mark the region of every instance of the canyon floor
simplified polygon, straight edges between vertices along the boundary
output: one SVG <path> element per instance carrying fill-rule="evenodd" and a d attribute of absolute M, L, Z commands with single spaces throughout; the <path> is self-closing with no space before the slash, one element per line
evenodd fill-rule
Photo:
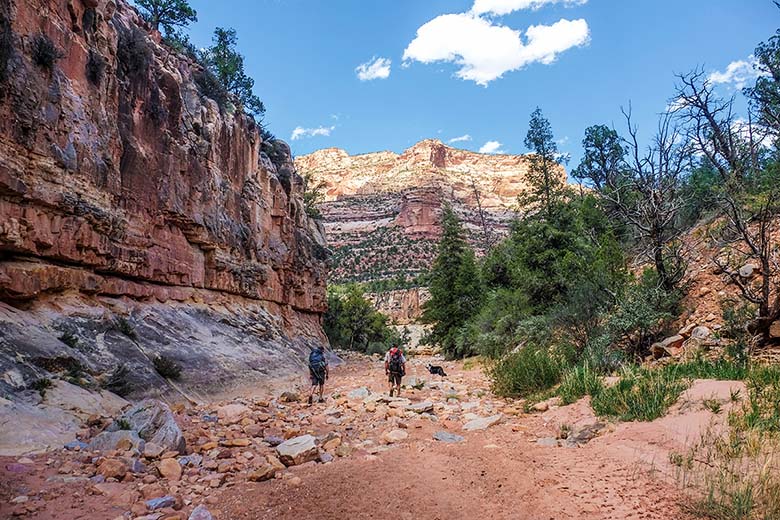
<path fill-rule="evenodd" d="M 448 378 L 430 377 L 425 368 L 428 358 L 410 359 L 406 388 L 400 399 L 388 399 L 380 360 L 353 356 L 332 370 L 325 403 L 288 402 L 292 394 L 270 401 L 247 397 L 223 403 L 174 409 L 187 441 L 189 457 L 180 457 L 173 471 L 164 464 L 166 455 L 112 452 L 100 454 L 65 450 L 0 460 L 0 516 L 47 519 L 208 518 L 189 514 L 201 504 L 217 519 L 448 519 L 467 518 L 514 519 L 687 519 L 681 508 L 685 500 L 668 454 L 684 447 L 720 418 L 701 405 L 704 400 L 720 399 L 727 409 L 730 390 L 742 383 L 696 381 L 667 416 L 651 423 L 609 423 L 595 418 L 586 399 L 569 406 L 557 406 L 554 400 L 526 413 L 523 403 L 494 398 L 480 369 L 459 363 L 444 363 Z M 279 462 L 273 444 L 308 433 L 317 438 L 316 460 L 288 467 Z M 141 460 L 120 478 L 105 477 L 100 465 L 105 459 L 128 460 Z M 172 498 L 164 505 L 150 505 L 163 496 Z"/>

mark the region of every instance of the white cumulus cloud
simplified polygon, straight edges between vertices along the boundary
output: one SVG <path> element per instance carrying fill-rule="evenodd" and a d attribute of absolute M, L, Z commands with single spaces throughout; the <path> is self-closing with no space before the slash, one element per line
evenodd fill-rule
<path fill-rule="evenodd" d="M 505 15 L 518 10 L 533 9 L 539 9 L 548 4 L 562 3 L 567 6 L 581 5 L 587 3 L 587 0 L 475 0 L 472 10 L 472 12 L 478 15 L 482 14 Z"/>
<path fill-rule="evenodd" d="M 332 131 L 335 130 L 335 126 L 326 127 L 322 126 L 314 128 L 306 128 L 299 126 L 293 130 L 291 136 L 291 140 L 297 140 L 308 137 L 323 136 L 330 136 Z"/>
<path fill-rule="evenodd" d="M 472 137 L 468 134 L 466 134 L 461 136 L 453 138 L 448 141 L 449 143 L 468 142 L 472 140 Z"/>
<path fill-rule="evenodd" d="M 374 56 L 372 59 L 356 67 L 355 71 L 360 81 L 368 81 L 378 79 L 385 79 L 389 77 L 391 72 L 391 60 L 386 58 Z"/>
<path fill-rule="evenodd" d="M 480 85 L 487 86 L 489 82 L 500 78 L 507 72 L 517 70 L 535 62 L 550 64 L 563 52 L 574 47 L 585 45 L 589 40 L 589 27 L 585 19 L 573 20 L 562 19 L 551 25 L 537 25 L 529 27 L 524 33 L 470 13 L 441 15 L 420 27 L 415 38 L 407 47 L 403 56 L 405 63 L 416 61 L 427 64 L 438 62 L 453 62 L 461 67 L 455 74 L 462 79 L 473 81 Z"/>
<path fill-rule="evenodd" d="M 502 148 L 503 144 L 498 141 L 488 141 L 479 149 L 479 153 L 488 154 L 500 154 L 505 152 Z"/>
<path fill-rule="evenodd" d="M 757 68 L 757 60 L 751 55 L 745 60 L 739 60 L 731 62 L 724 71 L 716 71 L 710 74 L 708 78 L 710 82 L 717 84 L 726 84 L 740 90 L 764 73 Z"/>

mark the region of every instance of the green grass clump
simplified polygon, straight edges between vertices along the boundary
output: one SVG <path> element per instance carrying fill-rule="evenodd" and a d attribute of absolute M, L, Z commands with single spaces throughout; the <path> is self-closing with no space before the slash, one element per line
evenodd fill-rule
<path fill-rule="evenodd" d="M 568 371 L 564 376 L 558 391 L 558 394 L 561 398 L 564 405 L 573 403 L 586 395 L 596 396 L 603 390 L 603 385 L 599 374 L 586 363 L 582 365 L 575 367 Z"/>
<path fill-rule="evenodd" d="M 489 365 L 487 371 L 493 385 L 493 390 L 498 396 L 519 397 L 525 397 L 545 391 L 559 383 L 564 372 L 569 366 L 566 358 L 548 349 L 531 346 L 527 346 L 515 352 L 503 357 Z"/>
<path fill-rule="evenodd" d="M 663 416 L 669 408 L 676 402 L 680 395 L 689 385 L 689 380 L 680 377 L 673 369 L 653 370 L 641 368 L 637 369 L 628 369 L 615 385 L 604 389 L 593 396 L 592 407 L 599 416 L 613 417 L 623 421 L 651 421 Z"/>
<path fill-rule="evenodd" d="M 720 358 L 716 360 L 698 358 L 688 362 L 668 366 L 666 370 L 674 370 L 677 376 L 693 379 L 735 380 L 742 380 L 746 378 L 749 372 L 747 363 L 739 362 L 724 358 Z"/>
<path fill-rule="evenodd" d="M 751 429 L 774 434 L 780 433 L 780 366 L 766 366 L 753 368 L 749 373 L 745 381 L 748 392 L 747 400 L 741 408 L 731 414 L 730 419 L 731 426 L 740 429 Z"/>

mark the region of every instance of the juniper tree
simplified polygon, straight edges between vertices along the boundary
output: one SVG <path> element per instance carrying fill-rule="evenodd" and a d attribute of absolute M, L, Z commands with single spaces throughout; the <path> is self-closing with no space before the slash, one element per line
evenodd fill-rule
<path fill-rule="evenodd" d="M 154 29 L 158 30 L 162 29 L 166 35 L 171 36 L 175 35 L 178 28 L 182 28 L 187 26 L 191 23 L 197 21 L 197 13 L 189 4 L 187 0 L 136 0 L 137 5 L 142 9 L 142 16 Z"/>

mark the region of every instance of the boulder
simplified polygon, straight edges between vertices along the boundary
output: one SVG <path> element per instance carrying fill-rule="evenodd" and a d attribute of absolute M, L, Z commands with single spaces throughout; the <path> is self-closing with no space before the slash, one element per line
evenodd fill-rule
<path fill-rule="evenodd" d="M 565 447 L 576 447 L 585 444 L 598 435 L 599 433 L 606 425 L 600 422 L 581 426 L 571 431 L 564 442 Z"/>
<path fill-rule="evenodd" d="M 770 327 L 769 334 L 770 332 L 770 337 L 774 339 L 780 339 L 780 320 L 773 322 Z"/>
<path fill-rule="evenodd" d="M 319 452 L 316 445 L 316 438 L 310 435 L 304 435 L 287 440 L 276 447 L 277 453 L 281 462 L 287 466 L 299 465 L 307 462 L 316 460 L 319 456 Z"/>
<path fill-rule="evenodd" d="M 441 442 L 448 443 L 455 443 L 464 442 L 465 438 L 459 435 L 455 434 L 445 431 L 438 431 L 433 434 L 433 439 Z"/>
<path fill-rule="evenodd" d="M 152 442 L 150 442 L 145 444 L 143 448 L 143 454 L 145 458 L 151 459 L 160 457 L 164 450 L 164 448 Z"/>
<path fill-rule="evenodd" d="M 698 326 L 692 330 L 690 337 L 695 340 L 704 340 L 709 339 L 712 335 L 712 331 L 709 327 L 705 326 Z"/>
<path fill-rule="evenodd" d="M 175 420 L 173 413 L 167 405 L 157 400 L 148 399 L 137 403 L 106 429 L 110 431 L 119 431 L 122 425 L 129 425 L 130 429 L 137 432 L 140 437 L 148 442 L 152 442 L 162 447 L 166 450 L 172 450 L 183 454 L 185 447 L 185 440 L 181 430 Z"/>
<path fill-rule="evenodd" d="M 760 270 L 758 266 L 753 264 L 746 264 L 739 269 L 739 276 L 748 279 L 754 277 Z"/>
<path fill-rule="evenodd" d="M 292 403 L 300 401 L 300 397 L 297 393 L 290 391 L 285 391 L 279 396 L 279 401 L 285 403 Z"/>
<path fill-rule="evenodd" d="M 146 501 L 145 503 L 148 509 L 152 511 L 159 509 L 167 508 L 172 507 L 176 504 L 176 497 L 169 495 L 165 496 L 151 499 Z"/>
<path fill-rule="evenodd" d="M 678 334 L 665 339 L 661 342 L 653 344 L 650 349 L 652 354 L 655 359 L 659 359 L 663 357 L 670 356 L 674 357 L 678 356 L 682 353 L 685 340 L 684 336 Z"/>
<path fill-rule="evenodd" d="M 497 414 L 492 416 L 481 418 L 470 421 L 463 426 L 464 431 L 473 431 L 484 430 L 494 425 L 499 423 L 503 418 L 502 414 Z"/>
<path fill-rule="evenodd" d="M 139 436 L 137 432 L 130 430 L 120 430 L 116 431 L 108 431 L 100 433 L 92 439 L 87 446 L 89 450 L 96 451 L 103 451 L 118 450 L 120 445 L 129 443 L 130 447 L 142 452 L 145 450 L 145 441 Z"/>

